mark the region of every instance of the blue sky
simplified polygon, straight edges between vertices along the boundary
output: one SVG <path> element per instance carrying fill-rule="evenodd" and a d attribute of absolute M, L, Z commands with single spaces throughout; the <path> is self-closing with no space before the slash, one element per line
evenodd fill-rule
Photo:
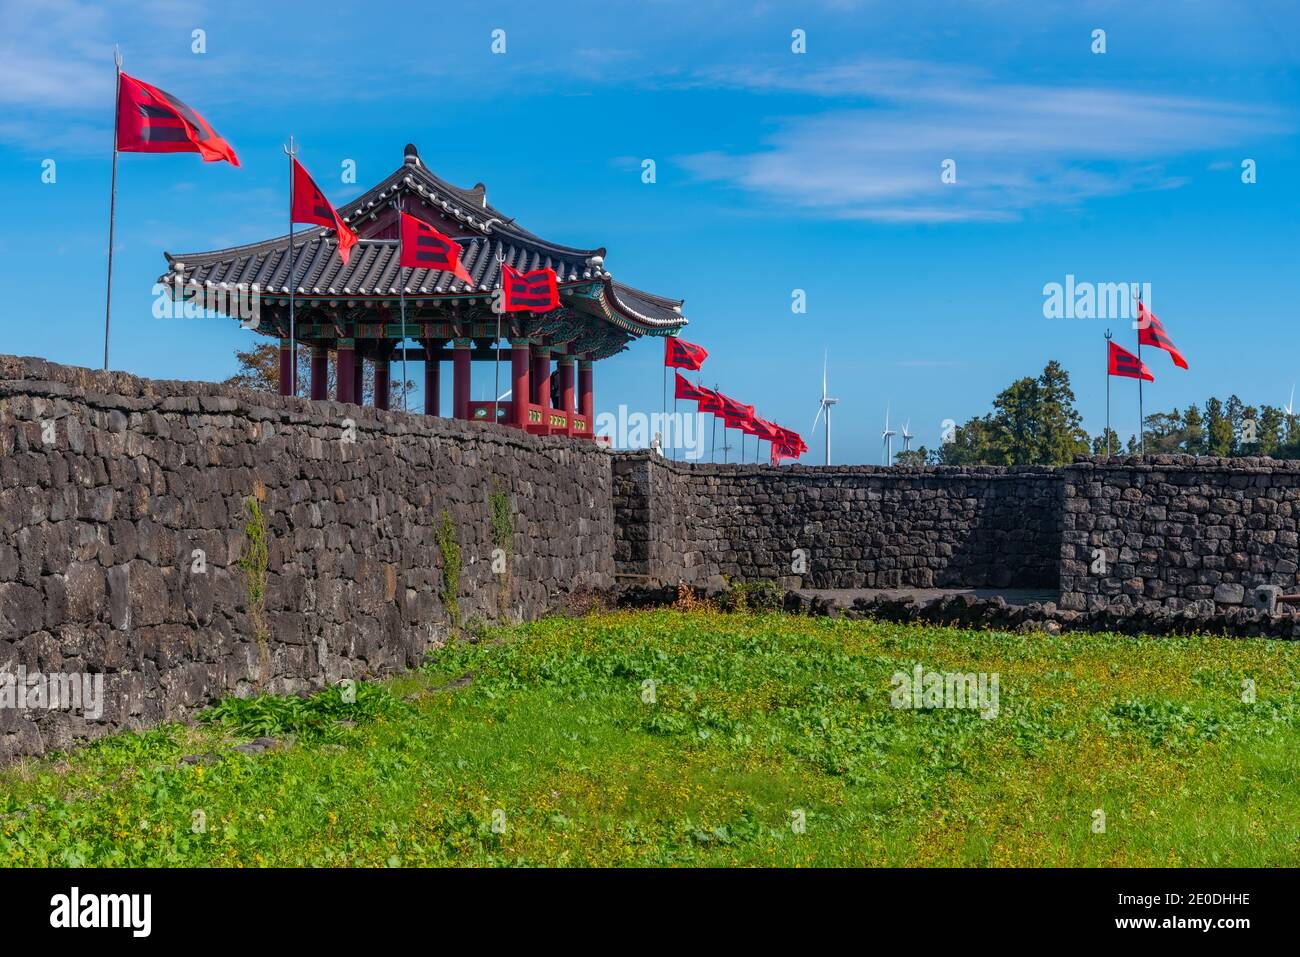
<path fill-rule="evenodd" d="M 1186 373 L 1147 353 L 1158 382 L 1147 387 L 1148 412 L 1236 391 L 1245 401 L 1283 403 L 1300 373 L 1300 219 L 1300 13 L 1289 3 L 862 3 L 572 2 L 560 8 L 521 3 L 407 4 L 141 3 L 13 2 L 0 9 L 0 187 L 13 225 L 0 238 L 0 290 L 6 310 L 2 351 L 97 367 L 101 359 L 114 41 L 122 45 L 127 70 L 195 106 L 238 150 L 243 167 L 202 163 L 195 154 L 120 157 L 112 366 L 152 377 L 219 379 L 234 373 L 233 350 L 252 336 L 229 320 L 154 320 L 149 292 L 167 251 L 189 252 L 262 239 L 284 230 L 287 191 L 282 143 L 294 133 L 304 162 L 338 204 L 395 169 L 409 140 L 435 172 L 462 186 L 485 181 L 492 203 L 555 242 L 608 248 L 607 266 L 621 281 L 686 300 L 687 337 L 712 351 L 704 379 L 806 434 L 819 400 L 823 354 L 828 352 L 837 462 L 877 462 L 886 403 L 931 447 L 944 421 L 984 413 L 997 390 L 1057 358 L 1069 369 L 1088 429 L 1099 432 L 1104 418 L 1103 330 L 1131 343 L 1125 322 L 1043 318 L 1043 285 L 1054 281 L 1151 282 L 1154 308 L 1192 366 Z M 596 369 L 597 408 L 658 409 L 661 347 L 644 339 Z M 1113 424 L 1126 435 L 1137 427 L 1132 382 L 1115 382 Z M 344 159 L 357 161 L 357 186 L 339 182 Z M 807 313 L 791 313 L 792 289 L 807 291 Z M 491 53 L 491 31 L 506 30 L 506 54 Z M 192 30 L 206 30 L 207 53 L 191 53 Z M 57 183 L 41 183 L 42 160 L 56 161 Z M 656 160 L 657 183 L 640 181 L 645 158 Z M 1241 182 L 1242 160 L 1255 160 L 1257 183 Z M 793 29 L 805 30 L 807 53 L 791 52 Z M 944 160 L 956 161 L 957 183 L 940 182 Z M 1106 53 L 1091 52 L 1096 28 L 1106 30 Z M 487 398 L 488 370 L 473 388 Z"/>

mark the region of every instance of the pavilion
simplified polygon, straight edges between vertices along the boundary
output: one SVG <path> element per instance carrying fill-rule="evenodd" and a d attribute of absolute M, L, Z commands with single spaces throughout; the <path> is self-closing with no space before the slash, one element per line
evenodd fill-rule
<path fill-rule="evenodd" d="M 414 145 L 406 146 L 403 166 L 337 212 L 359 237 L 346 266 L 341 262 L 334 230 L 314 227 L 293 233 L 295 288 L 295 338 L 311 350 L 310 398 L 328 399 L 328 353 L 336 353 L 336 400 L 347 403 L 361 402 L 364 361 L 374 363 L 374 405 L 389 408 L 392 361 L 424 361 L 424 413 L 438 416 L 442 362 L 452 362 L 453 416 L 489 422 L 496 407 L 498 422 L 538 434 L 594 437 L 593 362 L 617 354 L 642 335 L 674 336 L 686 322 L 681 301 L 650 294 L 615 281 L 604 265 L 605 248 L 579 249 L 544 241 L 489 204 L 484 184 L 465 189 L 453 186 L 426 169 Z M 280 393 L 292 394 L 296 366 L 290 344 L 288 235 L 257 243 L 207 252 L 166 256 L 171 270 L 159 280 L 178 293 L 182 288 L 230 291 L 249 288 L 259 301 L 259 333 L 280 337 Z M 423 219 L 461 244 L 463 263 L 473 282 L 468 284 L 443 271 L 397 267 L 397 209 Z M 561 307 L 545 313 L 515 312 L 498 315 L 491 309 L 503 262 L 522 272 L 551 267 L 558 276 Z M 508 366 L 509 400 L 471 402 L 471 364 L 498 361 Z M 399 281 L 404 287 L 406 324 L 401 322 Z"/>

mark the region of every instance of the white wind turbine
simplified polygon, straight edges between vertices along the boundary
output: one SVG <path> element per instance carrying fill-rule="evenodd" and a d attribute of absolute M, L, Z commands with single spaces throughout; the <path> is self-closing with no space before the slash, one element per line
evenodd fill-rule
<path fill-rule="evenodd" d="M 830 465 L 831 429 L 831 417 L 830 408 L 838 402 L 837 398 L 829 397 L 827 391 L 827 358 L 824 352 L 823 375 L 823 388 L 819 406 L 819 410 L 810 431 L 814 433 L 818 422 L 824 412 L 826 417 L 825 430 L 825 465 Z"/>
<path fill-rule="evenodd" d="M 904 444 L 904 452 L 910 451 L 910 440 L 916 436 L 909 432 L 910 419 L 902 426 L 901 434 Z"/>
<path fill-rule="evenodd" d="M 1295 420 L 1294 402 L 1295 384 L 1293 383 L 1291 395 L 1285 410 L 1287 419 L 1286 423 L 1287 431 L 1287 442 L 1292 441 L 1294 437 L 1292 434 L 1292 424 Z"/>
<path fill-rule="evenodd" d="M 888 466 L 892 460 L 892 439 L 897 433 L 889 428 L 889 419 L 890 405 L 888 402 L 887 405 L 884 428 L 882 432 L 882 442 L 884 454 L 884 464 Z"/>

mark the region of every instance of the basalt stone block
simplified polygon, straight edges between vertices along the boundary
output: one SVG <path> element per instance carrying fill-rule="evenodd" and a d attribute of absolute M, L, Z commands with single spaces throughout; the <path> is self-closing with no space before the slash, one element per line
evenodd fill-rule
<path fill-rule="evenodd" d="M 1216 604 L 1222 604 L 1237 605 L 1241 604 L 1245 596 L 1245 591 L 1242 585 L 1234 583 L 1221 583 L 1214 588 L 1213 599 Z"/>

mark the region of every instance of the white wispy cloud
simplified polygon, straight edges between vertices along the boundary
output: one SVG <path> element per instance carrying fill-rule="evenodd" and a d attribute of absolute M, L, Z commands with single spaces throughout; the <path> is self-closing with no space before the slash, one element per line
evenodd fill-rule
<path fill-rule="evenodd" d="M 1292 130 L 1292 119 L 1274 107 L 1126 90 L 1003 82 L 973 68 L 894 59 L 851 63 L 812 70 L 714 70 L 695 77 L 690 84 L 815 97 L 838 104 L 821 113 L 783 118 L 760 150 L 736 153 L 710 151 L 679 157 L 681 164 L 702 180 L 725 182 L 780 203 L 826 217 L 917 223 L 1014 219 L 1036 205 L 1073 205 L 1097 197 L 1141 190 L 1175 188 L 1185 181 L 1166 172 L 1165 163 L 1191 153 L 1221 149 Z M 956 183 L 941 182 L 941 166 L 947 159 L 955 162 Z"/>

